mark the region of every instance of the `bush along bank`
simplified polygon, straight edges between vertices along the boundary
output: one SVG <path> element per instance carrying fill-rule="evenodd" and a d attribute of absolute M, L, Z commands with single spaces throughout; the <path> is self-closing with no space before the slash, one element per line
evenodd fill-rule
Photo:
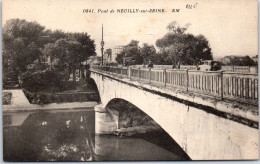
<path fill-rule="evenodd" d="M 99 102 L 99 95 L 97 89 L 93 88 L 91 81 L 92 80 L 86 79 L 78 81 L 67 81 L 64 77 L 64 73 L 53 70 L 39 70 L 35 71 L 28 71 L 21 75 L 19 82 L 24 92 L 30 103 L 35 104 L 40 104 L 40 105 L 52 103 L 78 102 L 96 101 Z"/>
<path fill-rule="evenodd" d="M 47 92 L 31 92 L 27 90 L 24 90 L 24 92 L 30 103 L 35 104 L 44 105 L 42 104 L 57 103 L 76 102 L 81 102 L 94 101 L 98 102 L 99 101 L 99 97 L 98 93 L 94 92 L 60 92 L 54 93 L 56 92 L 51 93 Z"/>
<path fill-rule="evenodd" d="M 10 105 L 11 103 L 12 93 L 10 92 L 4 92 L 2 93 L 3 105 Z"/>

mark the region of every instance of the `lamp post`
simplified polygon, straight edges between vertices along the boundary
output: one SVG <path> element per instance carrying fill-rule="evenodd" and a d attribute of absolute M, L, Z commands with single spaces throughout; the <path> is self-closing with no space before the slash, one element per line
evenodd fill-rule
<path fill-rule="evenodd" d="M 104 47 L 103 34 L 103 23 L 102 25 L 102 34 L 101 47 L 102 61 L 102 67 L 103 65 L 103 55 Z"/>

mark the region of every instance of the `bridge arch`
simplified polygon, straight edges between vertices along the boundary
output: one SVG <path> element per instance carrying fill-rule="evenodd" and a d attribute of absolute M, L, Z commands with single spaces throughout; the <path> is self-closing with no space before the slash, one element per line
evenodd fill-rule
<path fill-rule="evenodd" d="M 120 126 L 119 124 L 119 128 L 124 127 L 130 127 L 148 124 L 153 124 L 158 126 L 161 128 L 158 123 L 151 118 L 148 114 L 144 112 L 134 104 L 123 99 L 119 98 L 115 98 L 111 100 L 110 100 L 106 106 L 105 107 L 106 109 L 115 110 L 118 112 L 119 116 L 119 123 L 121 120 L 122 125 Z"/>
<path fill-rule="evenodd" d="M 190 160 L 190 158 L 186 153 L 180 146 L 163 128 L 146 113 L 133 104 L 123 99 L 119 98 L 115 98 L 111 100 L 110 100 L 106 106 L 105 109 L 110 108 L 108 109 L 116 110 L 119 114 L 118 123 L 119 121 L 119 129 L 121 128 L 125 128 L 142 126 L 147 126 L 148 128 L 152 126 L 156 128 L 157 130 L 152 131 L 148 131 L 147 135 L 143 134 L 136 134 L 135 136 L 143 137 L 150 142 L 155 143 L 153 144 L 158 144 L 158 146 L 162 147 L 167 150 L 175 154 L 183 160 Z M 149 137 L 149 135 L 151 135 L 154 137 Z"/>

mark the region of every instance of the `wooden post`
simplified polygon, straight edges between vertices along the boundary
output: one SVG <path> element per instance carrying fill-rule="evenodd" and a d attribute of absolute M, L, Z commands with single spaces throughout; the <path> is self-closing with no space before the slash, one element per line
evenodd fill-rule
<path fill-rule="evenodd" d="M 164 85 L 166 88 L 167 78 L 166 67 L 163 72 L 164 78 Z"/>
<path fill-rule="evenodd" d="M 252 91 L 251 94 L 251 99 L 254 100 L 255 98 L 255 79 L 252 79 L 251 84 Z"/>
<path fill-rule="evenodd" d="M 116 75 L 118 78 L 118 66 L 116 66 Z"/>
<path fill-rule="evenodd" d="M 129 68 L 129 77 L 131 80 L 131 65 Z"/>
<path fill-rule="evenodd" d="M 140 82 L 140 66 L 138 69 L 138 79 Z"/>
<path fill-rule="evenodd" d="M 221 98 L 223 101 L 224 89 L 224 84 L 223 71 L 220 72 L 220 76 L 221 88 L 220 87 L 221 94 Z"/>
<path fill-rule="evenodd" d="M 149 83 L 151 83 L 151 68 L 149 68 Z"/>
<path fill-rule="evenodd" d="M 123 67 L 121 67 L 120 71 L 121 77 L 121 79 L 123 75 L 122 71 L 123 73 Z"/>
<path fill-rule="evenodd" d="M 188 93 L 189 84 L 189 80 L 188 70 L 188 68 L 186 71 L 187 80 L 186 78 L 186 86 L 187 88 L 186 89 Z"/>
<path fill-rule="evenodd" d="M 249 97 L 249 78 L 246 78 L 245 81 L 245 98 L 248 99 Z"/>

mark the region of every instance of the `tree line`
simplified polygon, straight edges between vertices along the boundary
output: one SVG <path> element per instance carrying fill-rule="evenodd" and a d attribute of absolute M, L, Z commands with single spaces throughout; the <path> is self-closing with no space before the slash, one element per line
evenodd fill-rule
<path fill-rule="evenodd" d="M 95 42 L 90 37 L 87 33 L 66 33 L 60 30 L 53 30 L 45 29 L 45 27 L 36 22 L 30 22 L 25 20 L 17 19 L 9 19 L 6 23 L 2 29 L 3 48 L 2 52 L 3 60 L 3 78 L 16 78 L 34 67 L 37 67 L 33 69 L 46 69 L 46 59 L 49 58 L 51 59 L 51 65 L 48 69 L 66 72 L 67 77 L 72 73 L 73 73 L 75 77 L 75 69 L 80 68 L 82 62 L 88 59 L 89 56 L 96 55 L 95 48 Z M 55 66 L 52 63 L 54 60 L 57 62 Z"/>
<path fill-rule="evenodd" d="M 187 33 L 187 31 L 189 24 L 182 27 L 178 25 L 176 21 L 170 23 L 167 27 L 168 31 L 164 36 L 156 41 L 156 45 L 159 50 L 160 51 L 156 52 L 156 48 L 152 45 L 145 43 L 140 47 L 139 45 L 139 41 L 133 40 L 128 44 L 124 48 L 121 53 L 117 55 L 116 59 L 118 63 L 122 64 L 124 57 L 132 59 L 130 64 L 147 64 L 150 59 L 154 64 L 163 65 L 173 65 L 174 68 L 179 64 L 190 65 L 194 65 L 198 64 L 202 60 L 211 60 L 213 59 L 210 45 L 207 39 L 202 35 L 194 36 L 193 34 Z"/>

